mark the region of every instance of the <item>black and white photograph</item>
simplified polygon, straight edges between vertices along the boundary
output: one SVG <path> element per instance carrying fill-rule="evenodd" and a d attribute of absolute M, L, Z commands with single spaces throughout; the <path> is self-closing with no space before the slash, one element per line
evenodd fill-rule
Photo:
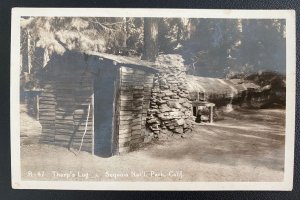
<path fill-rule="evenodd" d="M 11 117 L 12 183 L 14 188 L 50 189 L 115 190 L 246 190 L 292 190 L 295 125 L 295 12 L 286 10 L 269 11 L 156 9 L 48 9 L 14 8 L 12 14 L 12 38 L 11 71 Z"/>

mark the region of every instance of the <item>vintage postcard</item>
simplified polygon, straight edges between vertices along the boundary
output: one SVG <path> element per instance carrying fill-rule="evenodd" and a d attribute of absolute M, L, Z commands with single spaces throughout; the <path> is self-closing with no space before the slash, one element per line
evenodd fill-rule
<path fill-rule="evenodd" d="M 23 8 L 13 8 L 12 14 L 11 57 L 11 133 L 12 187 L 16 189 L 122 190 L 292 190 L 293 180 L 295 121 L 295 75 L 296 65 L 295 12 L 291 10 L 227 10 L 159 9 Z"/>

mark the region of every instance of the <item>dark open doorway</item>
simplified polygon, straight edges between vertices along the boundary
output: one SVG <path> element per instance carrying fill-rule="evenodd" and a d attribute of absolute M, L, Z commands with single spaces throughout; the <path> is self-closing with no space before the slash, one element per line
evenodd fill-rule
<path fill-rule="evenodd" d="M 116 122 L 117 120 L 117 114 L 116 112 L 118 95 L 119 79 L 119 69 L 113 66 L 108 66 L 100 69 L 100 73 L 94 81 L 94 154 L 98 156 L 105 157 L 109 157 L 113 155 L 116 150 L 117 135 L 118 131 Z"/>

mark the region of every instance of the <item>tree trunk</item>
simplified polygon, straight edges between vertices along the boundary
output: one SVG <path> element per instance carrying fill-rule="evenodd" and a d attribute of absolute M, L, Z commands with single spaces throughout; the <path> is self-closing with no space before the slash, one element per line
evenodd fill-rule
<path fill-rule="evenodd" d="M 27 62 L 28 66 L 28 72 L 30 75 L 32 66 L 31 63 L 31 47 L 30 49 L 31 45 L 31 37 L 29 31 L 27 31 L 27 58 L 28 64 Z"/>
<path fill-rule="evenodd" d="M 176 37 L 177 41 L 177 45 L 178 44 L 181 42 L 181 38 L 183 30 L 183 23 L 182 19 L 177 19 L 177 29 L 178 27 L 177 32 L 177 39 Z"/>
<path fill-rule="evenodd" d="M 157 43 L 158 33 L 158 19 L 152 18 L 145 18 L 144 21 L 144 51 L 142 57 L 143 60 L 154 61 L 155 61 L 156 58 L 158 54 L 158 47 Z"/>
<path fill-rule="evenodd" d="M 123 25 L 122 26 L 123 32 L 124 36 L 123 34 L 124 37 L 122 46 L 125 48 L 127 47 L 126 40 L 127 42 L 127 29 L 128 31 L 127 26 L 128 26 L 127 23 L 128 25 L 127 19 L 125 16 L 123 19 Z"/>

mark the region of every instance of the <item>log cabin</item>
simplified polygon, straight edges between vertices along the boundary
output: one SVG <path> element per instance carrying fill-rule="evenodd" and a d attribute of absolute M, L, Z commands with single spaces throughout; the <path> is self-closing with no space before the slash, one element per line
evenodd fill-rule
<path fill-rule="evenodd" d="M 41 142 L 43 143 L 65 147 L 77 151 L 86 151 L 102 157 L 107 157 L 129 151 L 144 140 L 146 117 L 149 106 L 153 77 L 157 70 L 152 67 L 152 63 L 132 58 L 92 52 L 83 53 L 70 51 L 60 55 L 53 56 L 39 75 L 40 84 L 43 91 L 39 97 L 39 120 L 42 126 L 42 131 Z"/>

